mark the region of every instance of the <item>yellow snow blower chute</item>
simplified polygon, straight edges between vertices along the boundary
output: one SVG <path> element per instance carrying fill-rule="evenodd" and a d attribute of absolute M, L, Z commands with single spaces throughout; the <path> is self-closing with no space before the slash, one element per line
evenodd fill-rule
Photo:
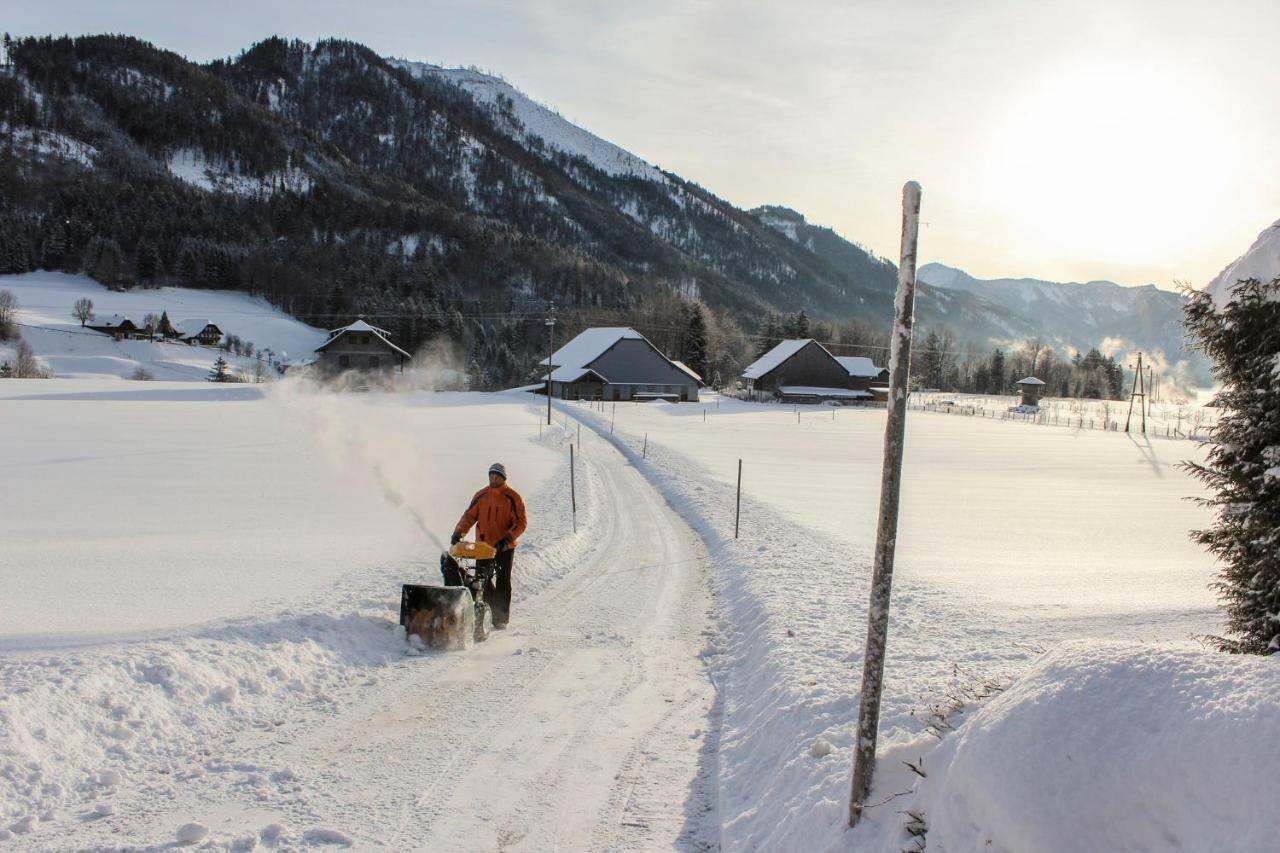
<path fill-rule="evenodd" d="M 434 649 L 461 649 L 487 638 L 492 624 L 490 609 L 485 600 L 484 592 L 492 583 L 497 567 L 495 559 L 497 552 L 491 545 L 481 542 L 462 541 L 454 544 L 441 558 L 441 569 L 445 586 L 403 584 L 399 623 L 405 628 L 407 639 L 416 636 L 424 647 Z"/>

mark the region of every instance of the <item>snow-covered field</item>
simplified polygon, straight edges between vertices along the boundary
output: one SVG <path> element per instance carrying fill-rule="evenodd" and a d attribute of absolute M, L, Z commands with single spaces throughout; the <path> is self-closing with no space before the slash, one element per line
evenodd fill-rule
<path fill-rule="evenodd" d="M 361 849 L 911 849 L 904 811 L 920 813 L 930 850 L 1264 849 L 1280 830 L 1265 784 L 1280 757 L 1275 664 L 1210 655 L 1188 638 L 1218 629 L 1210 560 L 1186 538 L 1209 515 L 1187 499 L 1200 489 L 1176 464 L 1202 451 L 1197 443 L 911 412 L 875 806 L 856 832 L 844 828 L 884 420 L 883 410 L 754 406 L 727 400 L 691 405 L 557 405 L 554 427 L 538 425 L 545 401 L 516 394 L 323 394 L 294 381 L 223 389 L 200 383 L 11 380 L 0 387 L 0 848 L 65 850 L 203 843 L 213 849 L 296 848 L 345 842 Z M 412 654 L 395 624 L 400 582 L 435 578 L 438 547 L 493 459 L 504 460 L 533 520 L 519 552 L 514 627 L 466 653 Z M 568 445 L 578 432 L 577 533 L 569 509 Z M 737 460 L 744 460 L 741 536 L 733 538 Z"/>
<path fill-rule="evenodd" d="M 127 316 L 140 326 L 146 315 L 166 312 L 175 325 L 186 319 L 205 319 L 218 325 L 226 335 L 235 335 L 259 349 L 270 348 L 276 360 L 286 362 L 310 359 L 315 348 L 327 340 L 327 332 L 304 325 L 261 299 L 243 293 L 179 288 L 160 288 L 113 291 L 84 276 L 45 272 L 0 276 L 0 289 L 11 291 L 18 303 L 17 318 L 20 332 L 42 364 L 60 378 L 130 378 L 142 367 L 158 380 L 194 381 L 206 378 L 216 358 L 224 356 L 232 369 L 253 375 L 254 361 L 202 346 L 138 340 L 117 340 L 85 328 L 71 315 L 74 302 L 85 297 L 93 302 L 95 318 L 100 321 L 115 315 Z"/>

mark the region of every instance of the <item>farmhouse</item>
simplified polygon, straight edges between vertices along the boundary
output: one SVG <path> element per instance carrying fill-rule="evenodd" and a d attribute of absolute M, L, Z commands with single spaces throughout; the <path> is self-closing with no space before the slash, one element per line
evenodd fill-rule
<path fill-rule="evenodd" d="M 150 337 L 150 330 L 146 327 L 140 327 L 129 318 L 117 314 L 104 321 L 86 324 L 86 328 L 110 335 L 117 340 L 144 337 Z"/>
<path fill-rule="evenodd" d="M 216 346 L 222 338 L 222 332 L 218 326 L 206 319 L 187 319 L 179 322 L 173 328 L 175 335 L 178 339 L 191 345 L 199 344 L 212 346 Z"/>
<path fill-rule="evenodd" d="M 666 356 L 641 334 L 630 328 L 603 327 L 585 330 L 539 364 L 550 367 L 551 395 L 563 399 L 643 400 L 698 401 L 699 379 L 694 372 Z"/>
<path fill-rule="evenodd" d="M 372 371 L 396 369 L 402 371 L 405 362 L 413 358 L 409 353 L 390 342 L 388 332 L 367 323 L 361 319 L 349 325 L 331 331 L 329 339 L 314 351 L 319 354 L 315 364 L 323 371 L 333 373 L 351 370 Z"/>
<path fill-rule="evenodd" d="M 788 402 L 817 402 L 832 400 L 849 403 L 873 400 L 877 389 L 888 382 L 888 369 L 877 367 L 867 357 L 834 357 L 824 346 L 812 339 L 783 340 L 744 370 L 742 380 L 750 395 L 756 399 L 776 398 Z"/>

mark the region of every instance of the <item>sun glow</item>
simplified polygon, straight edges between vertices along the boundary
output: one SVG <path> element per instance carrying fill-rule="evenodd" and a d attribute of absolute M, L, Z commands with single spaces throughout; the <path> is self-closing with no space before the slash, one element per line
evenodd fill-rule
<path fill-rule="evenodd" d="M 989 199 L 1009 212 L 1009 236 L 1020 244 L 1015 254 L 1088 257 L 1095 262 L 1122 264 L 1148 262 L 1177 252 L 1193 235 L 1198 217 L 1207 209 L 1222 209 L 1243 176 L 1232 157 L 1218 98 L 1188 76 L 1165 68 L 1081 61 L 1030 82 L 1022 94 L 1013 98 L 1008 113 L 995 123 L 979 192 L 990 193 Z"/>

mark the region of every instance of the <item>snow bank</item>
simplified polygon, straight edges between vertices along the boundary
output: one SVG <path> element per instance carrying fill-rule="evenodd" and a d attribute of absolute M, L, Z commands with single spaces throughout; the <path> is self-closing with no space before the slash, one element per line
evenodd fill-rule
<path fill-rule="evenodd" d="M 1014 685 L 979 710 L 922 762 L 927 775 L 910 803 L 897 806 L 925 815 L 929 851 L 1271 850 L 1280 834 L 1280 812 L 1272 807 L 1270 792 L 1280 757 L 1280 666 L 1276 659 L 1222 655 L 1195 649 L 1081 642 L 1067 643 L 1037 661 Z"/>

